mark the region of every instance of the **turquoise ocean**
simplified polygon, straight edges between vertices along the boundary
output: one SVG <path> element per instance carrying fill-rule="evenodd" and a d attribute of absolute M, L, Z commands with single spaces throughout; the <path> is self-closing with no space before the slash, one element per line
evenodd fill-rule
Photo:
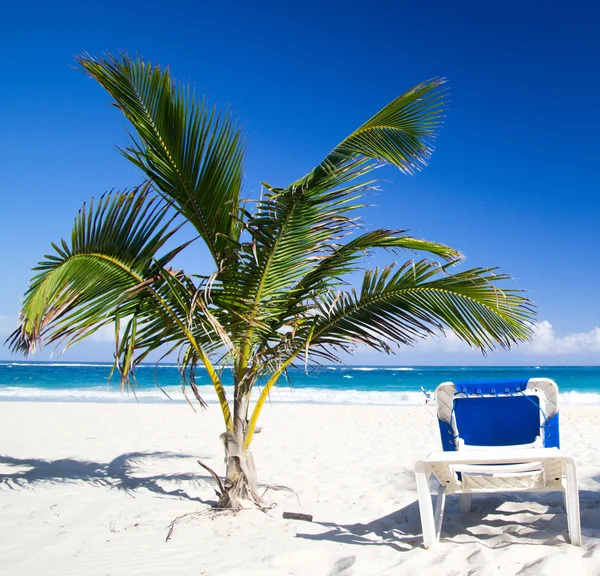
<path fill-rule="evenodd" d="M 288 402 L 348 404 L 417 405 L 424 403 L 426 397 L 423 391 L 432 392 L 439 383 L 448 381 L 483 380 L 535 377 L 550 377 L 558 383 L 563 403 L 600 404 L 600 367 L 546 367 L 542 366 L 516 367 L 398 366 L 326 366 L 311 370 L 294 369 L 289 371 L 289 383 L 282 377 L 279 387 L 270 394 L 273 402 Z M 0 361 L 0 401 L 75 401 L 108 402 L 184 402 L 178 370 L 175 364 L 155 364 L 141 365 L 136 372 L 139 387 L 134 394 L 121 394 L 118 375 L 109 383 L 110 364 L 94 363 L 39 362 Z M 204 370 L 198 370 L 197 383 L 202 394 L 209 403 L 217 402 L 208 377 Z M 228 368 L 223 368 L 222 377 L 231 394 L 231 376 Z"/>

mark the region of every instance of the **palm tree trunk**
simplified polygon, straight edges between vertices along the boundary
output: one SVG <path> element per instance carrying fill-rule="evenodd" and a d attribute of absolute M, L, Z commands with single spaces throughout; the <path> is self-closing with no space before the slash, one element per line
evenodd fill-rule
<path fill-rule="evenodd" d="M 234 433 L 226 432 L 220 436 L 223 443 L 225 452 L 226 472 L 224 486 L 224 491 L 219 500 L 217 507 L 237 510 L 246 507 L 250 503 L 260 507 L 262 503 L 257 489 L 255 465 L 251 452 L 244 449 L 247 427 L 247 416 L 250 397 L 250 393 L 234 398 Z"/>

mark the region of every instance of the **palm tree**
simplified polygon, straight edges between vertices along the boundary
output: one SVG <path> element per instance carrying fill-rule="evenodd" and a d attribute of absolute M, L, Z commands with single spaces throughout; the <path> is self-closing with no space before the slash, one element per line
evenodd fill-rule
<path fill-rule="evenodd" d="M 115 325 L 115 367 L 120 371 L 122 388 L 135 386 L 135 367 L 155 351 L 178 354 L 183 390 L 190 389 L 202 405 L 195 378 L 197 367 L 205 367 L 215 389 L 223 415 L 226 472 L 218 507 L 239 508 L 245 500 L 260 504 L 250 447 L 259 416 L 272 388 L 291 365 L 338 361 L 338 354 L 358 343 L 389 353 L 394 345 L 411 345 L 439 330 L 450 329 L 462 340 L 484 352 L 529 339 L 533 304 L 517 290 L 496 287 L 509 277 L 486 267 L 453 272 L 462 255 L 448 246 L 411 237 L 403 230 L 364 230 L 357 215 L 363 195 L 376 184 L 364 177 L 380 165 L 392 165 L 408 175 L 424 166 L 432 151 L 432 140 L 442 120 L 445 98 L 442 79 L 428 80 L 396 98 L 333 149 L 318 166 L 283 189 L 263 183 L 261 198 L 255 201 L 241 199 L 244 150 L 239 131 L 229 113 L 219 111 L 196 99 L 192 90 L 174 82 L 169 71 L 123 54 L 99 59 L 84 55 L 78 59 L 81 68 L 105 88 L 133 128 L 130 144 L 119 151 L 140 169 L 148 180 L 136 189 L 110 192 L 81 209 L 74 223 L 70 242 L 62 240 L 38 267 L 23 303 L 19 327 L 9 339 L 12 350 L 30 353 L 43 343 L 71 345 L 107 325 Z M 215 264 L 210 275 L 190 275 L 173 267 L 173 259 L 194 241 L 177 245 L 174 235 L 183 225 L 194 230 L 195 237 L 205 243 Z M 435 256 L 364 272 L 361 263 L 377 248 L 398 255 L 423 251 Z M 219 365 L 232 365 L 234 398 L 226 398 Z M 347 277 L 363 274 L 360 289 L 351 288 Z M 254 387 L 261 391 L 251 404 Z"/>

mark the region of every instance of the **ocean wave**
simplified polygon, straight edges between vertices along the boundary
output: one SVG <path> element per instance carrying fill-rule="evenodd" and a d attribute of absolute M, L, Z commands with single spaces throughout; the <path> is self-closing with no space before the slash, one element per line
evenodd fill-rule
<path fill-rule="evenodd" d="M 167 386 L 162 389 L 157 388 L 145 388 L 132 393 L 121 393 L 118 386 L 108 389 L 105 385 L 91 388 L 51 389 L 28 387 L 0 387 L 0 401 L 44 401 L 67 402 L 108 402 L 129 403 L 137 401 L 141 403 L 171 402 L 182 403 L 186 401 L 179 386 Z M 382 391 L 338 390 L 322 388 L 294 388 L 282 387 L 271 390 L 270 401 L 276 403 L 375 405 L 396 405 L 421 406 L 425 404 L 425 394 L 420 391 Z M 600 405 L 600 393 L 569 391 L 559 394 L 561 405 Z M 204 385 L 198 387 L 200 395 L 209 404 L 218 404 L 218 400 L 212 386 Z M 225 388 L 228 398 L 233 398 L 233 387 L 227 385 Z M 258 397 L 259 390 L 255 388 L 253 400 Z M 171 400 L 165 396 L 166 392 Z"/>
<path fill-rule="evenodd" d="M 0 362 L 0 366 L 9 368 L 14 367 L 43 368 L 54 368 L 58 367 L 69 368 L 92 368 L 96 367 L 101 368 L 111 369 L 113 365 L 110 363 L 86 363 L 64 362 Z M 178 369 L 178 365 L 173 363 L 168 364 L 164 363 L 155 364 L 149 363 L 145 363 L 137 365 L 136 369 L 155 369 L 157 368 Z M 218 369 L 229 369 L 233 367 L 230 365 L 223 365 L 215 367 Z M 205 369 L 204 365 L 198 365 L 198 369 Z"/>
<path fill-rule="evenodd" d="M 347 369 L 358 371 L 365 371 L 367 372 L 380 370 L 391 371 L 412 371 L 415 369 L 412 367 L 382 367 L 384 366 L 378 367 L 355 367 L 351 366 Z"/>
<path fill-rule="evenodd" d="M 0 388 L 0 401 L 23 401 L 129 403 L 186 402 L 179 386 L 168 386 L 163 388 L 164 392 L 157 388 L 137 390 L 135 394 L 131 393 L 121 393 L 118 387 L 108 390 L 105 386 L 90 388 L 54 389 L 9 387 Z M 325 404 L 385 405 L 423 405 L 424 396 L 422 392 L 379 392 L 348 390 L 343 391 L 319 388 L 301 388 L 291 389 L 283 387 L 271 390 L 270 401 L 276 403 Z M 218 400 L 212 386 L 199 386 L 198 390 L 202 398 L 209 404 L 218 404 Z M 233 387 L 225 387 L 228 398 L 233 398 Z M 258 398 L 259 390 L 255 389 L 253 396 L 253 402 Z M 172 399 L 166 398 L 165 393 Z M 189 396 L 193 403 L 193 397 Z"/>
<path fill-rule="evenodd" d="M 568 391 L 559 393 L 559 399 L 562 404 L 591 405 L 596 405 L 600 404 L 600 394 L 596 393 L 573 391 Z"/>
<path fill-rule="evenodd" d="M 118 386 L 111 388 L 104 386 L 63 389 L 51 389 L 35 387 L 0 387 L 0 400 L 62 401 L 112 402 L 134 402 L 138 401 L 161 402 L 170 402 L 169 398 L 176 402 L 186 402 L 180 386 L 166 386 L 161 389 L 157 387 L 125 392 L 121 392 Z M 212 402 L 212 396 L 215 396 L 214 400 L 215 404 L 217 400 L 214 390 L 211 386 L 205 386 L 201 393 L 207 395 L 207 401 Z M 233 388 L 228 393 L 233 396 Z"/>
<path fill-rule="evenodd" d="M 55 362 L 49 363 L 27 362 L 12 362 L 8 363 L 0 363 L 0 366 L 14 367 L 13 366 L 34 368 L 43 367 L 74 367 L 78 368 L 85 367 L 94 367 L 111 368 L 113 364 L 107 363 L 98 364 L 92 363 L 71 363 L 63 362 L 65 363 Z"/>

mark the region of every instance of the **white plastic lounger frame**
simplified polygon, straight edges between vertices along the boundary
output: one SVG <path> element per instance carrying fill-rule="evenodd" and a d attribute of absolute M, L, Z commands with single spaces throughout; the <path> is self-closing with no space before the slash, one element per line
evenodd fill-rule
<path fill-rule="evenodd" d="M 433 547 L 439 540 L 444 510 L 446 494 L 460 494 L 460 512 L 467 513 L 470 508 L 471 494 L 476 493 L 486 493 L 534 491 L 563 491 L 570 540 L 573 545 L 581 545 L 580 517 L 576 471 L 574 460 L 563 454 L 558 447 L 543 448 L 550 442 L 544 436 L 548 422 L 558 411 L 557 405 L 558 389 L 553 380 L 536 378 L 529 380 L 523 390 L 516 388 L 521 395 L 537 396 L 541 417 L 539 427 L 539 437 L 530 443 L 510 446 L 469 446 L 464 441 L 457 426 L 454 402 L 457 397 L 469 397 L 458 384 L 446 383 L 440 385 L 436 391 L 438 418 L 453 432 L 452 445 L 444 451 L 434 452 L 425 459 L 416 463 L 416 480 L 425 548 Z M 434 512 L 429 484 L 431 473 L 440 483 Z M 486 395 L 484 389 L 476 391 L 480 397 L 500 397 L 501 392 Z M 442 442 L 446 439 L 442 433 Z M 511 394 L 507 387 L 507 394 Z"/>
<path fill-rule="evenodd" d="M 572 458 L 564 456 L 557 448 L 494 449 L 492 453 L 484 451 L 462 452 L 435 452 L 416 464 L 416 477 L 424 544 L 426 548 L 433 547 L 439 540 L 444 510 L 446 494 L 461 494 L 461 512 L 468 512 L 470 505 L 470 495 L 474 493 L 521 491 L 563 491 L 565 498 L 565 503 L 570 540 L 573 545 L 581 546 L 581 536 L 578 494 L 575 463 Z M 433 473 L 440 482 L 434 513 L 429 485 L 429 477 Z M 461 472 L 461 481 L 457 478 Z"/>

